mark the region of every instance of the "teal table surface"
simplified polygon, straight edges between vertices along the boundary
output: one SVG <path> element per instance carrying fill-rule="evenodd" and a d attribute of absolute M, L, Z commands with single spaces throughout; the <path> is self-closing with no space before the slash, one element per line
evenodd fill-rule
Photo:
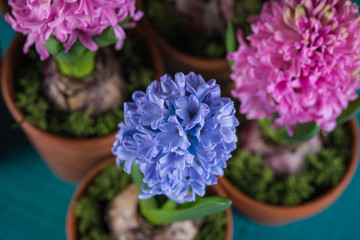
<path fill-rule="evenodd" d="M 1 97 L 0 104 L 0 240 L 34 239 L 38 240 L 47 239 L 65 239 L 65 220 L 68 204 L 76 187 L 59 179 L 51 173 L 20 129 L 13 129 L 14 122 Z M 331 207 L 314 217 L 279 227 L 268 227 L 257 224 L 247 219 L 234 210 L 234 239 L 238 240 L 273 239 L 289 239 L 296 240 L 305 239 L 310 240 L 314 239 L 343 240 L 360 239 L 360 170 L 358 170 L 351 183 L 344 193 Z M 1 48 L 3 55 L 15 33 L 1 17 L 0 22 L 1 33 L 0 38 Z"/>

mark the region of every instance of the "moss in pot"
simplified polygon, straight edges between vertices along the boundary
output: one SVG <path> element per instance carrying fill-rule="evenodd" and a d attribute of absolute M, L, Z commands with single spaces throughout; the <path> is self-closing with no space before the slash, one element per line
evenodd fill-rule
<path fill-rule="evenodd" d="M 27 39 L 23 49 L 25 53 L 29 52 L 29 48 L 33 43 L 42 61 L 52 56 L 43 67 L 44 81 L 42 85 L 42 91 L 53 105 L 52 107 L 60 111 L 84 111 L 91 107 L 94 117 L 110 109 L 118 107 L 122 101 L 124 92 L 119 91 L 123 88 L 123 79 L 119 65 L 112 51 L 101 48 L 115 43 L 115 47 L 118 51 L 123 47 L 123 43 L 126 36 L 123 28 L 134 26 L 134 22 L 141 18 L 143 12 L 135 12 L 135 1 L 127 1 L 105 5 L 95 2 L 88 6 L 84 3 L 58 1 L 46 4 L 36 1 L 31 3 L 14 1 L 9 2 L 13 12 L 5 14 L 5 18 L 15 30 L 27 35 Z M 103 95 L 103 99 L 99 99 L 98 95 Z"/>
<path fill-rule="evenodd" d="M 105 167 L 91 181 L 84 191 L 75 202 L 73 216 L 76 217 L 76 222 L 77 230 L 69 226 L 69 214 L 68 217 L 68 227 L 67 232 L 68 239 L 73 239 L 73 235 L 70 233 L 76 232 L 77 239 L 117 239 L 111 235 L 111 231 L 106 220 L 107 210 L 112 199 L 132 182 L 131 177 L 125 173 L 122 169 L 113 164 L 114 159 L 110 159 L 111 163 L 107 162 Z M 231 219 L 223 212 L 203 218 L 202 222 L 195 239 L 199 240 L 204 239 L 225 239 L 226 225 Z M 163 201 L 157 201 L 163 203 Z"/>
<path fill-rule="evenodd" d="M 238 27 L 240 27 L 248 33 L 250 32 L 249 25 L 246 20 L 249 16 L 260 12 L 264 0 L 249 1 L 227 0 L 196 1 L 186 0 L 148 0 L 144 2 L 146 15 L 152 25 L 160 36 L 173 46 L 191 55 L 203 58 L 212 59 L 216 59 L 225 58 L 226 53 L 225 44 L 225 34 L 227 26 L 227 22 L 232 22 Z"/>
<path fill-rule="evenodd" d="M 228 163 L 228 167 L 225 171 L 225 177 L 243 192 L 258 201 L 270 204 L 285 206 L 293 206 L 303 204 L 314 199 L 328 191 L 337 185 L 343 177 L 349 165 L 351 154 L 350 138 L 348 138 L 350 129 L 343 126 L 339 126 L 332 132 L 325 136 L 321 136 L 324 142 L 321 151 L 316 154 L 306 153 L 305 157 L 302 158 L 304 161 L 295 172 L 284 171 L 283 168 L 290 168 L 284 164 L 275 167 L 265 162 L 266 158 L 260 156 L 255 154 L 240 144 L 232 159 Z M 294 155 L 295 149 L 291 149 Z"/>
<path fill-rule="evenodd" d="M 347 185 L 355 171 L 358 162 L 357 129 L 353 119 L 347 127 L 339 126 L 360 111 L 360 101 L 356 92 L 359 87 L 359 53 L 357 37 L 360 33 L 358 23 L 355 19 L 359 17 L 357 5 L 348 1 L 334 3 L 325 0 L 313 6 L 313 2 L 285 1 L 271 1 L 263 6 L 261 14 L 252 18 L 252 33 L 247 37 L 248 43 L 243 38 L 242 32 L 238 31 L 239 48 L 227 55 L 234 71 L 230 78 L 236 83 L 232 95 L 240 100 L 240 111 L 249 121 L 240 133 L 242 142 L 241 147 L 231 165 L 244 173 L 243 181 L 230 170 L 231 179 L 238 184 L 241 191 L 237 191 L 225 178 L 223 182 L 228 191 L 234 192 L 232 200 L 240 211 L 254 220 L 266 224 L 282 224 L 314 215 L 328 206 L 338 197 Z M 250 178 L 256 178 L 256 183 L 252 189 L 245 186 Z M 231 46 L 234 40 L 229 37 L 227 45 Z M 229 29 L 228 36 L 233 36 L 233 32 Z"/>
<path fill-rule="evenodd" d="M 119 124 L 120 129 L 116 136 L 116 140 L 112 150 L 120 167 L 124 163 L 124 171 L 131 175 L 136 187 L 128 188 L 115 197 L 109 207 L 110 223 L 112 234 L 119 238 L 136 239 L 194 239 L 199 225 L 198 221 L 189 221 L 224 211 L 232 204 L 228 199 L 220 197 L 204 197 L 206 186 L 216 185 L 217 179 L 215 175 L 221 175 L 231 152 L 235 149 L 237 138 L 234 129 L 239 124 L 234 116 L 235 110 L 232 101 L 228 98 L 220 97 L 221 93 L 220 88 L 213 79 L 206 83 L 202 77 L 191 72 L 187 75 L 180 73 L 175 74 L 175 79 L 166 74 L 161 78 L 161 82 L 155 81 L 149 85 L 146 92 L 136 91 L 132 94 L 133 102 L 124 103 L 124 121 Z M 141 216 L 139 221 L 137 216 L 136 201 L 130 199 L 131 194 L 137 197 L 136 188 L 139 193 L 139 211 Z M 155 197 L 159 195 L 165 197 L 160 207 Z M 202 236 L 211 230 L 207 227 L 202 229 Z M 210 221 L 208 217 L 205 222 Z M 231 237 L 228 233 L 227 239 Z M 174 222 L 185 221 L 181 223 Z"/>
<path fill-rule="evenodd" d="M 46 63 L 39 61 L 38 56 L 35 51 L 31 51 L 25 60 L 23 69 L 18 73 L 16 91 L 17 106 L 23 109 L 26 114 L 26 121 L 45 131 L 51 132 L 57 135 L 75 138 L 81 138 L 105 136 L 115 131 L 117 127 L 117 122 L 123 119 L 123 111 L 119 106 L 111 108 L 100 115 L 93 113 L 93 109 L 89 107 L 83 110 L 69 111 L 60 111 L 56 110 L 51 102 L 43 92 L 42 83 L 43 74 L 41 74 L 43 68 Z M 139 90 L 144 90 L 149 83 L 156 77 L 154 71 L 143 55 L 147 52 L 146 46 L 146 42 L 142 37 L 135 34 L 130 34 L 121 51 L 116 54 L 116 61 L 123 70 L 123 78 L 126 79 L 126 86 L 121 87 L 124 96 L 128 95 L 125 89 L 130 91 Z M 123 100 L 128 100 L 128 96 Z"/>
<path fill-rule="evenodd" d="M 70 2 L 62 1 L 44 2 L 36 1 L 31 2 L 8 1 L 12 8 L 12 13 L 6 13 L 5 18 L 12 26 L 16 30 L 27 36 L 23 51 L 27 53 L 33 44 L 43 61 L 51 56 L 50 63 L 41 71 L 45 73 L 44 84 L 40 85 L 43 96 L 47 96 L 51 104 L 48 108 L 55 109 L 61 113 L 72 111 L 80 111 L 84 113 L 76 113 L 69 121 L 70 126 L 75 119 L 81 119 L 87 124 L 92 121 L 89 116 L 97 117 L 102 113 L 119 107 L 126 96 L 126 91 L 122 92 L 124 84 L 124 77 L 120 74 L 121 70 L 118 63 L 114 62 L 113 51 L 97 50 L 103 47 L 114 44 L 116 49 L 121 49 L 125 38 L 124 28 L 130 28 L 135 26 L 135 22 L 141 18 L 143 13 L 135 10 L 135 1 L 130 0 L 121 2 L 115 1 L 104 4 L 98 2 L 88 5 L 83 1 Z M 111 154 L 107 146 L 111 146 L 115 134 L 106 134 L 102 137 L 73 138 L 57 135 L 39 128 L 27 122 L 23 122 L 21 126 L 36 149 L 55 174 L 68 181 L 78 181 L 95 164 Z M 25 113 L 14 104 L 14 76 L 17 71 L 16 66 L 22 63 L 23 59 L 18 46 L 22 44 L 22 39 L 17 37 L 10 47 L 5 58 L 2 75 L 2 90 L 6 104 L 17 122 L 25 120 Z M 104 79 L 99 69 L 104 70 L 111 79 Z M 78 131 L 78 135 L 84 136 L 83 131 Z M 111 116 L 118 117 L 120 114 L 116 113 Z M 105 118 L 102 122 L 108 122 L 109 118 Z M 110 57 L 104 52 L 110 52 Z M 44 109 L 44 104 L 38 104 Z M 98 93 L 104 97 L 99 98 Z M 103 125 L 101 132 L 105 131 Z"/>
<path fill-rule="evenodd" d="M 226 5 L 226 1 L 196 1 L 144 1 L 138 0 L 138 7 L 146 13 L 140 24 L 144 29 L 150 39 L 159 46 L 159 48 L 163 53 L 167 63 L 174 72 L 187 72 L 194 71 L 209 79 L 216 78 L 219 83 L 224 82 L 228 83 L 231 71 L 225 58 L 224 35 L 215 34 L 215 42 L 208 37 L 204 37 L 203 31 L 198 31 L 196 35 L 191 35 L 190 28 L 198 24 L 190 24 L 189 28 L 184 27 L 184 31 L 180 26 L 179 20 L 185 20 L 187 16 L 179 16 L 175 7 L 175 3 L 179 5 L 185 4 L 191 6 L 184 11 L 190 11 L 189 15 L 200 15 L 200 25 L 204 23 L 203 18 L 211 16 L 213 9 L 218 15 L 221 8 L 215 7 L 222 2 Z M 224 27 L 224 17 L 220 16 L 222 20 L 218 22 L 210 20 L 205 22 L 211 22 L 217 25 L 221 25 L 221 29 L 226 29 L 226 21 Z M 211 4 L 210 11 L 202 11 L 192 8 L 199 4 L 201 9 Z M 237 3 L 247 5 L 254 3 L 249 1 L 238 1 Z M 168 36 L 172 36 L 175 44 L 166 39 Z M 203 54 L 207 51 L 211 53 L 212 57 L 207 57 Z M 189 45 L 192 45 L 193 50 L 187 51 L 181 48 L 183 47 L 190 49 Z M 200 55 L 197 55 L 196 51 L 200 52 Z M 157 25 L 157 29 L 152 25 Z M 244 10 L 241 6 L 239 9 Z M 229 2 L 234 2 L 231 0 Z"/>

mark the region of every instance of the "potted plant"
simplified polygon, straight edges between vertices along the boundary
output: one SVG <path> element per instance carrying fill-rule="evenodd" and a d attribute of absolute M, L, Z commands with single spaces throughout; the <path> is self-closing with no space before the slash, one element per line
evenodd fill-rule
<path fill-rule="evenodd" d="M 120 185 L 117 190 L 124 189 L 120 194 L 110 194 L 113 199 L 109 205 L 103 209 L 108 209 L 107 219 L 113 234 L 116 238 L 136 239 L 194 239 L 198 230 L 192 230 L 198 223 L 188 221 L 221 212 L 228 208 L 232 203 L 227 199 L 216 197 L 204 197 L 206 187 L 215 184 L 217 180 L 215 175 L 221 175 L 232 150 L 236 147 L 237 138 L 235 132 L 238 122 L 234 115 L 235 111 L 232 100 L 220 96 L 220 88 L 213 79 L 206 83 L 202 77 L 191 72 L 187 75 L 178 72 L 174 79 L 168 75 L 164 75 L 161 79 L 161 83 L 155 81 L 147 88 L 146 93 L 138 90 L 132 94 L 133 102 L 126 102 L 124 106 L 125 112 L 124 121 L 119 124 L 120 129 L 112 150 L 116 158 L 117 166 L 124 164 L 124 172 L 131 174 L 132 180 L 137 187 L 126 187 L 131 178 L 122 178 L 116 173 L 111 174 L 117 180 L 107 179 L 99 180 L 107 183 Z M 103 216 L 85 220 L 80 218 L 77 227 L 75 213 L 82 216 L 93 211 L 84 205 L 87 200 L 78 197 L 85 192 L 84 188 L 99 171 L 99 168 L 90 173 L 78 189 L 68 211 L 67 224 L 67 235 L 69 239 L 79 239 L 78 232 L 95 231 L 91 222 L 102 221 Z M 97 192 L 91 184 L 87 189 L 87 194 L 102 198 L 107 194 Z M 231 239 L 231 233 L 228 225 L 226 239 Z M 137 208 L 137 197 L 136 188 L 139 193 L 139 208 Z M 168 224 L 174 222 L 187 221 L 179 224 Z M 154 198 L 162 195 L 162 200 Z M 100 189 L 104 193 L 104 188 Z M 227 213 L 229 217 L 229 208 Z"/>
<path fill-rule="evenodd" d="M 282 224 L 309 217 L 323 210 L 336 200 L 350 182 L 358 164 L 358 132 L 357 125 L 353 119 L 346 125 L 340 125 L 359 112 L 360 102 L 356 91 L 359 87 L 359 44 L 358 39 L 360 35 L 358 6 L 350 1 L 335 2 L 323 0 L 316 3 L 309 1 L 292 1 L 282 0 L 269 2 L 264 4 L 261 14 L 252 18 L 252 33 L 244 40 L 240 30 L 238 34 L 240 45 L 238 49 L 227 56 L 233 67 L 232 80 L 236 83 L 232 95 L 240 100 L 240 112 L 249 120 L 240 133 L 241 145 L 233 158 L 229 162 L 229 170 L 220 181 L 237 209 L 249 218 L 264 224 Z M 231 37 L 228 42 L 230 47 L 232 42 Z M 230 29 L 229 36 L 233 35 Z"/>
<path fill-rule="evenodd" d="M 208 78 L 213 77 L 220 81 L 227 80 L 230 73 L 230 69 L 225 58 L 226 53 L 224 36 L 227 26 L 227 21 L 233 21 L 237 26 L 248 29 L 248 25 L 245 20 L 250 14 L 254 14 L 260 11 L 263 0 L 248 1 L 232 0 L 213 0 L 209 1 L 201 0 L 196 1 L 186 0 L 145 0 L 143 1 L 138 1 L 139 8 L 145 12 L 145 16 L 141 22 L 147 31 L 147 33 L 158 45 L 165 55 L 171 67 L 176 71 L 196 71 Z"/>
<path fill-rule="evenodd" d="M 35 59 L 26 60 L 20 50 L 24 42 L 23 38 L 17 37 L 9 48 L 3 65 L 2 80 L 2 89 L 4 98 L 10 112 L 19 123 L 34 146 L 50 167 L 56 174 L 69 181 L 77 181 L 98 162 L 111 155 L 110 149 L 115 135 L 115 128 L 113 133 L 102 133 L 103 137 L 97 137 L 91 133 L 89 138 L 82 138 L 81 131 L 91 128 L 95 128 L 101 131 L 109 125 L 115 119 L 121 119 L 120 107 L 127 94 L 125 82 L 127 68 L 121 69 L 121 61 L 109 48 L 100 48 L 115 43 L 116 49 L 122 49 L 125 36 L 123 28 L 134 27 L 134 21 L 140 20 L 141 12 L 135 12 L 135 1 L 113 2 L 101 5 L 95 3 L 89 6 L 74 2 L 58 1 L 42 5 L 37 1 L 32 3 L 26 2 L 12 1 L 8 3 L 13 7 L 12 15 L 6 14 L 5 19 L 11 23 L 14 29 L 28 35 L 23 51 L 28 52 L 31 45 L 35 43 L 36 50 L 40 55 L 41 60 L 50 59 L 43 63 L 39 62 L 34 65 Z M 138 57 L 153 56 L 152 63 L 158 74 L 162 72 L 161 59 L 155 47 L 148 42 L 149 46 L 149 54 L 145 55 L 146 47 L 138 47 L 145 51 Z M 81 133 L 77 137 L 64 133 L 64 126 L 71 124 L 78 119 L 83 120 L 81 124 L 74 125 L 72 133 Z M 22 69 L 30 70 L 34 73 L 29 77 L 24 70 L 17 71 L 17 66 L 26 63 Z M 39 96 L 27 98 L 28 93 L 39 89 Z M 46 131 L 53 122 L 58 123 L 52 132 Z M 28 113 L 33 110 L 42 113 L 33 117 Z M 47 112 L 54 112 L 55 116 L 48 117 Z M 20 76 L 24 77 L 24 81 L 15 80 Z M 54 133 L 59 128 L 60 134 Z M 30 87 L 29 82 L 35 82 Z M 16 93 L 19 89 L 24 92 Z M 18 107 L 19 102 L 23 109 Z M 46 114 L 43 118 L 37 117 Z M 98 124 L 94 127 L 91 123 Z"/>

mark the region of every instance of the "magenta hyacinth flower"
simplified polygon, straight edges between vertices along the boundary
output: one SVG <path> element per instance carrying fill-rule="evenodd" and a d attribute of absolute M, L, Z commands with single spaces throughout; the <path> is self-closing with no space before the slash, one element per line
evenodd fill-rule
<path fill-rule="evenodd" d="M 34 44 L 42 60 L 48 58 L 50 53 L 46 50 L 45 45 L 51 34 L 64 44 L 66 53 L 77 39 L 86 47 L 92 51 L 96 51 L 98 47 L 92 37 L 100 35 L 102 31 L 109 27 L 113 27 L 116 38 L 116 49 L 121 49 L 124 40 L 126 36 L 123 28 L 132 27 L 135 23 L 129 22 L 122 26 L 118 25 L 128 17 L 133 21 L 137 21 L 142 17 L 143 13 L 135 10 L 135 0 L 52 0 L 9 0 L 9 4 L 12 8 L 12 13 L 5 14 L 5 19 L 11 24 L 13 29 L 28 36 L 24 48 L 24 52 L 27 53 L 30 46 Z"/>
<path fill-rule="evenodd" d="M 264 3 L 261 15 L 250 18 L 253 33 L 247 37 L 249 44 L 243 39 L 240 31 L 238 35 L 240 45 L 238 50 L 228 55 L 228 59 L 234 62 L 233 68 L 234 72 L 231 77 L 235 84 L 235 90 L 231 93 L 241 101 L 241 113 L 246 114 L 248 119 L 261 119 L 266 117 L 272 120 L 275 115 L 275 126 L 285 127 L 291 136 L 296 124 L 314 121 L 325 131 L 332 131 L 336 125 L 336 119 L 347 106 L 349 101 L 355 100 L 358 96 L 356 92 L 360 85 L 358 80 L 360 68 L 360 18 L 357 5 L 348 0 L 281 0 Z"/>

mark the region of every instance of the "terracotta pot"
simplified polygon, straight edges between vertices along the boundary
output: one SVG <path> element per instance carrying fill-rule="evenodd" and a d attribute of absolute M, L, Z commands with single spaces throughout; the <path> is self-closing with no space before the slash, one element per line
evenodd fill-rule
<path fill-rule="evenodd" d="M 67 240 L 74 240 L 78 239 L 77 234 L 77 220 L 75 214 L 75 210 L 74 212 L 76 201 L 81 197 L 79 196 L 83 195 L 92 179 L 97 175 L 109 164 L 115 164 L 115 157 L 112 157 L 99 164 L 90 171 L 82 180 L 78 186 L 74 194 L 70 203 L 67 211 L 66 222 L 66 232 Z M 231 208 L 225 210 L 228 221 L 226 228 L 225 240 L 231 240 L 233 235 L 233 218 Z M 218 185 L 213 185 L 209 190 L 210 194 L 219 196 L 223 197 L 227 197 L 223 189 Z"/>
<path fill-rule="evenodd" d="M 11 7 L 8 5 L 8 1 L 6 0 L 0 0 L 0 8 L 2 13 L 4 14 L 11 11 Z"/>
<path fill-rule="evenodd" d="M 231 70 L 228 62 L 225 58 L 221 59 L 208 59 L 194 56 L 186 53 L 175 48 L 165 41 L 155 30 L 150 23 L 146 15 L 146 12 L 145 6 L 146 0 L 137 0 L 137 8 L 141 10 L 145 13 L 140 23 L 140 26 L 143 27 L 150 39 L 152 39 L 159 47 L 163 53 L 172 70 L 176 72 L 183 72 L 186 74 L 191 71 L 201 75 L 207 80 L 211 79 L 215 79 L 220 82 L 229 81 L 229 75 L 231 74 Z"/>
<path fill-rule="evenodd" d="M 339 197 L 349 184 L 356 170 L 359 160 L 359 146 L 358 127 L 356 119 L 352 119 L 349 123 L 351 134 L 351 145 L 352 153 L 348 168 L 344 176 L 337 186 L 320 196 L 306 203 L 296 206 L 280 206 L 263 203 L 253 199 L 243 193 L 230 183 L 231 182 L 225 178 L 219 178 L 219 182 L 225 190 L 227 194 L 232 201 L 235 208 L 250 219 L 261 224 L 268 225 L 283 225 L 298 220 L 308 218 L 324 210 L 332 204 Z"/>
<path fill-rule="evenodd" d="M 20 125 L 23 130 L 34 147 L 42 157 L 46 163 L 55 174 L 66 181 L 75 182 L 80 181 L 83 176 L 93 167 L 103 160 L 111 155 L 111 149 L 115 140 L 116 131 L 106 136 L 82 139 L 78 139 L 59 136 L 42 130 L 31 124 L 26 121 Z M 22 48 L 25 40 L 23 36 L 18 35 L 11 44 L 7 52 L 3 63 L 2 74 L 2 92 L 6 105 L 16 122 L 22 121 L 25 117 L 24 112 L 16 106 L 15 101 L 14 81 L 15 72 L 21 65 L 23 57 Z M 163 75 L 164 71 L 161 55 L 155 45 L 148 41 L 149 47 L 149 54 L 158 79 Z"/>

